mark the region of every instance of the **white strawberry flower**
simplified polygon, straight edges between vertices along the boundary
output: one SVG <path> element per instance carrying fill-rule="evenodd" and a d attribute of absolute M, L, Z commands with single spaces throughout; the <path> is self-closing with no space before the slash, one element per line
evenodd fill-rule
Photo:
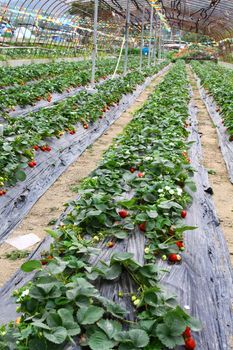
<path fill-rule="evenodd" d="M 181 196 L 183 192 L 182 188 L 178 187 L 177 186 L 177 190 L 176 188 L 178 196 Z"/>
<path fill-rule="evenodd" d="M 28 295 L 29 295 L 29 289 L 26 289 L 26 290 L 22 292 L 21 296 L 24 297 Z"/>

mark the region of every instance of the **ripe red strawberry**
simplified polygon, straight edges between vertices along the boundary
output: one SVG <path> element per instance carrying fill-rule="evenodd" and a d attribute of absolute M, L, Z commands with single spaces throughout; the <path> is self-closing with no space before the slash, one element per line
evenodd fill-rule
<path fill-rule="evenodd" d="M 144 232 L 146 231 L 146 223 L 143 223 L 139 224 L 139 229 Z"/>
<path fill-rule="evenodd" d="M 86 129 L 88 129 L 89 125 L 88 127 L 88 124 L 84 123 L 86 124 L 83 124 L 83 128 Z"/>
<path fill-rule="evenodd" d="M 171 262 L 175 262 L 173 263 L 181 261 L 182 258 L 181 257 L 179 254 L 171 254 L 168 256 L 168 260 Z"/>
<path fill-rule="evenodd" d="M 111 241 L 109 242 L 108 242 L 106 246 L 109 248 L 113 248 L 115 245 L 115 243 Z"/>
<path fill-rule="evenodd" d="M 28 161 L 28 166 L 32 168 L 36 166 L 38 164 L 34 161 L 30 161 L 29 163 Z"/>
<path fill-rule="evenodd" d="M 141 178 L 144 177 L 144 173 L 140 172 L 137 174 L 137 177 Z"/>
<path fill-rule="evenodd" d="M 133 167 L 130 167 L 130 172 L 133 173 L 137 170 Z"/>
<path fill-rule="evenodd" d="M 182 250 L 183 248 L 184 250 L 184 243 L 181 241 L 177 241 L 176 244 L 178 248 Z"/>
<path fill-rule="evenodd" d="M 185 218 L 187 216 L 187 212 L 184 210 L 182 210 L 181 215 L 182 218 Z"/>
<path fill-rule="evenodd" d="M 69 134 L 74 135 L 76 133 L 75 130 L 71 130 L 70 129 Z"/>
<path fill-rule="evenodd" d="M 2 196 L 6 194 L 6 190 L 0 190 L 0 196 Z"/>
<path fill-rule="evenodd" d="M 184 334 L 182 334 L 185 339 L 187 338 L 191 338 L 192 337 L 191 332 L 191 331 L 190 327 L 186 327 L 185 331 L 182 333 Z"/>
<path fill-rule="evenodd" d="M 45 151 L 50 152 L 52 148 L 50 146 L 46 146 L 45 149 Z"/>
<path fill-rule="evenodd" d="M 119 211 L 118 214 L 119 214 L 121 218 L 126 218 L 128 216 L 128 212 L 125 210 L 123 209 Z"/>
<path fill-rule="evenodd" d="M 33 148 L 36 152 L 37 151 L 39 150 L 39 146 L 38 145 L 34 145 Z"/>
<path fill-rule="evenodd" d="M 47 101 L 50 102 L 51 102 L 52 98 L 52 95 L 50 93 L 47 98 Z"/>
<path fill-rule="evenodd" d="M 196 346 L 196 342 L 195 341 L 191 336 L 189 339 L 188 337 L 185 341 L 185 348 L 188 350 L 194 350 Z"/>
<path fill-rule="evenodd" d="M 45 144 L 44 146 L 41 146 L 40 148 L 44 153 L 47 149 L 47 148 Z"/>

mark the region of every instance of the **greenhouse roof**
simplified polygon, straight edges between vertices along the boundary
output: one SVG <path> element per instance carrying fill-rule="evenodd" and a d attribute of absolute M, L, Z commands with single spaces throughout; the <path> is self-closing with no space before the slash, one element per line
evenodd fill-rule
<path fill-rule="evenodd" d="M 151 4 L 157 11 L 160 4 L 162 12 L 167 19 L 170 25 L 186 31 L 190 31 L 208 35 L 218 40 L 233 36 L 233 1 L 229 0 L 148 0 L 131 0 L 131 11 L 132 15 L 131 20 L 134 23 L 140 20 L 143 4 L 147 5 L 147 10 Z M 115 11 L 119 14 L 125 15 L 127 0 L 102 0 L 102 2 L 106 3 Z"/>

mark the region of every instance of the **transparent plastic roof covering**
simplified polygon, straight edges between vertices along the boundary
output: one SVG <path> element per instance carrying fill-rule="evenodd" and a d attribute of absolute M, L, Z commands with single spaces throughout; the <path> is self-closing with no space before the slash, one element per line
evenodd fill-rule
<path fill-rule="evenodd" d="M 150 6 L 155 7 L 154 16 L 159 9 L 166 18 L 171 27 L 179 28 L 185 31 L 191 31 L 208 35 L 212 37 L 217 41 L 223 39 L 233 37 L 233 0 L 130 0 L 131 22 L 134 26 L 140 26 L 143 6 L 146 5 L 146 21 L 148 24 L 150 17 Z M 92 29 L 92 18 L 89 9 L 94 7 L 94 0 L 0 0 L 0 15 L 2 18 L 7 17 L 10 23 L 13 17 L 25 17 L 21 22 L 33 25 L 33 22 L 46 21 L 67 23 L 67 25 L 77 26 Z M 124 19 L 126 14 L 127 0 L 98 0 L 107 9 L 105 18 L 100 18 L 103 26 L 105 21 L 114 25 L 114 20 L 110 13 L 115 13 L 115 22 L 118 17 L 120 22 L 124 27 Z M 71 15 L 70 11 L 73 3 L 75 3 L 78 9 L 80 4 L 80 13 L 76 15 Z"/>
<path fill-rule="evenodd" d="M 233 0 L 148 0 L 131 0 L 132 22 L 140 21 L 140 11 L 141 13 L 144 2 L 148 7 L 150 3 L 154 4 L 160 4 L 163 13 L 166 17 L 170 25 L 186 31 L 191 31 L 208 35 L 218 40 L 233 36 Z M 106 3 L 119 14 L 124 14 L 126 9 L 127 0 L 100 0 L 105 3 Z"/>

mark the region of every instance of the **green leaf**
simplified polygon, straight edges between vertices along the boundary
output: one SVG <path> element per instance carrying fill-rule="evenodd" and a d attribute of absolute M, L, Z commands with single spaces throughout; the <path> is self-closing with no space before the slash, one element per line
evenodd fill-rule
<path fill-rule="evenodd" d="M 93 217 L 98 216 L 103 212 L 99 210 L 92 210 L 88 212 L 87 211 L 86 217 L 90 217 L 95 216 Z"/>
<path fill-rule="evenodd" d="M 106 319 L 101 319 L 97 324 L 99 328 L 101 328 L 106 334 L 110 339 L 112 339 L 116 333 L 120 332 L 122 328 L 122 326 L 118 321 Z"/>
<path fill-rule="evenodd" d="M 161 202 L 158 206 L 159 208 L 166 209 L 171 209 L 173 207 L 178 209 L 182 209 L 182 206 L 175 202 L 171 201 L 165 201 Z"/>
<path fill-rule="evenodd" d="M 141 320 L 140 323 L 141 328 L 146 331 L 149 332 L 156 321 L 155 319 L 151 320 Z"/>
<path fill-rule="evenodd" d="M 58 314 L 62 320 L 63 325 L 64 325 L 68 322 L 73 322 L 74 320 L 72 312 L 70 310 L 63 308 L 61 309 L 59 309 L 57 313 L 58 313 Z"/>
<path fill-rule="evenodd" d="M 123 318 L 127 313 L 128 312 L 119 305 L 113 302 L 109 301 L 106 306 L 107 307 L 107 311 L 113 315 L 114 316 L 119 318 Z"/>
<path fill-rule="evenodd" d="M 148 217 L 149 216 L 145 213 L 141 213 L 136 216 L 136 221 L 139 222 L 143 223 L 143 222 L 147 221 Z"/>
<path fill-rule="evenodd" d="M 55 310 L 53 311 L 51 311 L 48 315 L 46 320 L 49 326 L 49 327 L 54 328 L 60 326 L 62 326 L 62 321 L 58 314 L 57 314 Z"/>
<path fill-rule="evenodd" d="M 133 254 L 131 253 L 123 252 L 121 253 L 114 253 L 111 258 L 111 264 L 113 264 L 115 262 L 121 262 L 126 261 L 133 258 Z"/>
<path fill-rule="evenodd" d="M 26 173 L 25 172 L 21 170 L 17 170 L 15 173 L 15 176 L 18 181 L 25 181 L 26 177 Z"/>
<path fill-rule="evenodd" d="M 56 239 L 58 237 L 58 233 L 56 231 L 49 229 L 44 230 L 53 238 Z"/>
<path fill-rule="evenodd" d="M 32 323 L 32 325 L 38 328 L 41 328 L 46 330 L 50 330 L 51 328 L 49 326 L 38 320 L 34 320 Z"/>
<path fill-rule="evenodd" d="M 115 344 L 115 342 L 109 339 L 106 334 L 102 331 L 100 330 L 96 330 L 90 337 L 88 341 L 88 343 L 89 347 L 93 350 L 109 350 L 113 348 Z"/>
<path fill-rule="evenodd" d="M 89 324 L 93 324 L 99 320 L 103 315 L 104 313 L 104 309 L 100 307 L 95 306 L 91 306 L 89 307 L 82 307 L 78 310 L 77 315 L 78 320 L 80 324 L 85 325 Z"/>
<path fill-rule="evenodd" d="M 189 231 L 197 229 L 197 227 L 193 226 L 185 226 L 181 227 L 176 227 L 175 232 L 178 233 L 182 233 L 186 231 Z"/>
<path fill-rule="evenodd" d="M 135 204 L 137 202 L 136 198 L 132 198 L 129 200 L 120 201 L 119 200 L 118 205 L 123 207 L 127 209 L 131 209 Z"/>
<path fill-rule="evenodd" d="M 112 267 L 107 268 L 104 272 L 104 278 L 107 280 L 113 280 L 117 278 L 121 275 L 122 269 L 121 265 L 116 263 L 111 266 Z"/>
<path fill-rule="evenodd" d="M 48 268 L 49 272 L 53 275 L 56 275 L 62 273 L 65 269 L 67 265 L 67 263 L 61 260 L 54 260 L 56 261 L 52 261 L 48 264 Z"/>
<path fill-rule="evenodd" d="M 113 232 L 113 234 L 116 238 L 120 239 L 124 239 L 128 237 L 128 233 L 126 231 L 120 230 L 118 231 Z"/>
<path fill-rule="evenodd" d="M 56 327 L 58 328 L 54 328 L 51 333 L 44 331 L 43 333 L 45 338 L 51 342 L 57 344 L 62 344 L 66 339 L 68 335 L 66 329 L 63 327 Z"/>
<path fill-rule="evenodd" d="M 165 324 L 158 324 L 156 328 L 156 334 L 159 339 L 162 343 L 164 345 L 170 349 L 172 349 L 177 345 L 184 345 L 184 340 L 182 336 L 172 336 L 171 333 L 170 328 Z"/>
<path fill-rule="evenodd" d="M 148 218 L 149 217 L 153 219 L 157 217 L 158 215 L 157 211 L 153 210 L 154 211 L 147 211 Z"/>
<path fill-rule="evenodd" d="M 22 271 L 27 272 L 31 272 L 35 270 L 38 270 L 42 268 L 42 265 L 40 261 L 38 260 L 32 260 L 28 261 L 23 264 L 22 263 L 21 269 Z"/>
<path fill-rule="evenodd" d="M 143 330 L 139 329 L 133 329 L 129 331 L 129 336 L 135 347 L 139 348 L 143 348 L 148 345 L 149 341 L 149 337 L 147 333 Z"/>
<path fill-rule="evenodd" d="M 187 322 L 187 326 L 189 326 L 194 332 L 198 332 L 202 329 L 202 325 L 200 321 L 195 318 L 191 317 L 190 317 Z"/>

